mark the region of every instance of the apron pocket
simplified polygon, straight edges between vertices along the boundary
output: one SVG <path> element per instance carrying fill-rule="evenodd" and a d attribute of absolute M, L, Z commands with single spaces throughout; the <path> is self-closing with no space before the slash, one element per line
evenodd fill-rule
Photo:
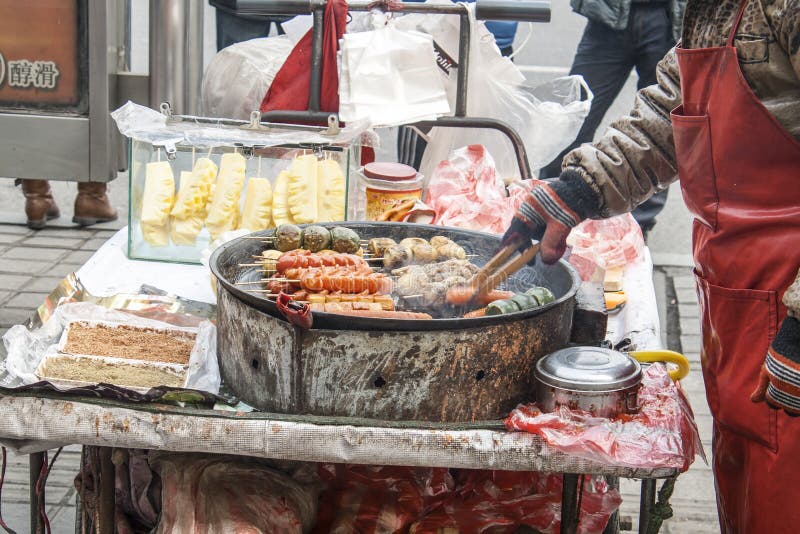
<path fill-rule="evenodd" d="M 712 156 L 712 148 L 710 130 L 710 123 L 708 115 L 693 116 L 684 114 L 683 106 L 679 106 L 671 112 L 671 116 L 680 182 L 685 202 L 688 208 L 699 221 L 712 229 L 716 229 L 718 203 L 719 202 Z"/>
<path fill-rule="evenodd" d="M 760 370 L 777 327 L 777 292 L 748 289 L 731 289 L 711 284 L 696 273 L 699 291 L 702 322 L 702 367 L 709 405 L 716 422 L 730 430 L 772 449 L 777 450 L 777 412 L 763 403 L 752 403 L 750 397 L 757 385 Z"/>

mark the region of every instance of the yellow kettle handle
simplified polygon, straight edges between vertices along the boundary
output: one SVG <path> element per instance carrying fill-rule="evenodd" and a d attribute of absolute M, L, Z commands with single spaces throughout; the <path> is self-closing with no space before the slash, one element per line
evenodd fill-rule
<path fill-rule="evenodd" d="M 669 371 L 670 376 L 674 382 L 686 377 L 690 370 L 690 365 L 688 359 L 683 355 L 674 351 L 664 350 L 653 350 L 649 351 L 636 351 L 627 353 L 638 361 L 644 363 L 667 362 L 678 365 L 678 369 L 674 369 Z"/>

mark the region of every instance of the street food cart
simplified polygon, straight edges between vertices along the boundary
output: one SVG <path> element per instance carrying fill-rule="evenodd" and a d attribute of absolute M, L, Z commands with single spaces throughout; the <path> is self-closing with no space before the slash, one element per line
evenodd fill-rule
<path fill-rule="evenodd" d="M 523 267 L 507 279 L 505 287 L 545 287 L 552 299 L 533 298 L 534 307 L 495 316 L 464 317 L 461 309 L 450 314 L 343 315 L 326 307 L 306 307 L 300 320 L 281 310 L 282 288 L 276 296 L 269 283 L 294 285 L 312 281 L 301 273 L 294 279 L 276 265 L 281 255 L 269 258 L 261 253 L 278 248 L 278 228 L 243 234 L 219 246 L 208 260 L 215 288 L 204 265 L 129 258 L 138 235 L 147 233 L 150 246 L 169 248 L 171 236 L 154 217 L 144 222 L 143 207 L 131 210 L 133 224 L 110 239 L 73 277 L 69 277 L 39 310 L 39 319 L 52 318 L 61 297 L 118 306 L 122 294 L 122 310 L 144 312 L 130 303 L 155 288 L 186 317 L 213 317 L 211 304 L 216 304 L 216 328 L 206 342 L 216 348 L 209 356 L 224 386 L 213 394 L 188 386 L 189 378 L 177 385 L 141 389 L 52 379 L 37 361 L 37 383 L 5 383 L 0 396 L 0 442 L 32 457 L 31 530 L 39 533 L 46 525 L 43 504 L 48 464 L 46 450 L 69 444 L 84 445 L 83 467 L 91 471 L 95 494 L 92 510 L 79 508 L 79 531 L 114 532 L 115 505 L 114 448 L 238 455 L 284 461 L 553 473 L 560 474 L 559 532 L 578 532 L 585 479 L 604 476 L 612 489 L 619 478 L 642 479 L 639 532 L 656 532 L 668 514 L 668 500 L 675 477 L 693 461 L 697 440 L 689 406 L 679 414 L 688 424 L 688 434 L 668 443 L 666 454 L 644 462 L 618 461 L 565 447 L 534 433 L 510 431 L 503 419 L 516 405 L 534 400 L 533 367 L 542 356 L 573 343 L 627 345 L 650 350 L 660 345 L 649 252 L 625 267 L 623 278 L 630 299 L 621 313 L 609 319 L 568 262 Z M 349 221 L 322 223 L 322 231 L 332 234 L 323 248 L 336 247 L 334 230 L 345 244 L 337 257 L 359 268 L 374 258 L 386 262 L 386 255 L 363 256 L 367 243 L 380 239 L 448 242 L 460 249 L 459 265 L 483 266 L 490 260 L 500 240 L 491 234 L 437 226 Z M 514 145 L 522 178 L 531 176 L 524 145 L 514 131 L 498 121 L 465 117 L 467 60 L 462 62 L 456 116 L 429 121 L 431 126 L 496 129 L 507 134 Z M 315 16 L 315 49 L 319 44 L 323 3 L 277 2 L 235 2 L 246 12 L 281 14 L 312 10 Z M 275 112 L 271 120 L 324 119 L 328 136 L 339 133 L 337 117 L 318 111 L 313 80 L 308 112 Z M 336 291 L 336 311 L 356 292 L 374 299 L 363 309 L 351 304 L 350 311 L 394 308 L 379 290 Z M 172 138 L 163 150 L 145 150 L 147 162 L 131 170 L 132 179 L 148 165 L 182 161 Z M 272 147 L 236 146 L 222 152 L 229 161 L 255 157 Z M 222 125 L 273 133 L 280 125 L 261 123 L 257 112 L 249 123 Z M 427 13 L 438 9 L 467 18 L 464 6 L 435 6 L 421 4 L 407 10 Z M 176 183 L 167 171 L 152 172 L 142 198 L 150 181 L 170 184 L 170 206 Z M 504 2 L 509 11 L 485 11 L 487 18 L 526 18 Z M 680 389 L 667 380 L 675 406 L 685 404 Z M 534 2 L 533 18 L 547 17 L 546 2 Z M 65 352 L 70 339 L 65 329 L 58 351 Z M 197 153 L 182 151 L 193 167 L 198 163 Z M 615 514 L 604 532 L 615 532 L 619 525 Z M 656 480 L 666 480 L 656 503 Z M 187 117 L 187 121 L 205 128 L 204 119 Z M 390 287 L 398 281 L 386 274 L 379 275 Z M 320 146 L 307 149 L 320 161 Z M 305 302 L 313 292 L 303 284 Z M 367 9 L 373 6 L 352 4 L 350 9 Z"/>

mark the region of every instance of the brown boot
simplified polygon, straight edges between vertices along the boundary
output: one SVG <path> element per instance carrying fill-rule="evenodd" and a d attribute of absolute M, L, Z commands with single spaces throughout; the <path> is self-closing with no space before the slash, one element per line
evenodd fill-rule
<path fill-rule="evenodd" d="M 27 225 L 33 229 L 41 229 L 45 227 L 47 220 L 58 218 L 61 215 L 52 195 L 48 180 L 37 180 L 25 179 L 20 181 L 23 193 L 26 199 L 25 208 L 27 219 Z"/>
<path fill-rule="evenodd" d="M 115 221 L 118 216 L 117 212 L 111 205 L 106 193 L 107 187 L 107 183 L 97 182 L 78 182 L 78 194 L 75 201 L 73 222 L 82 226 L 86 226 L 104 222 Z"/>

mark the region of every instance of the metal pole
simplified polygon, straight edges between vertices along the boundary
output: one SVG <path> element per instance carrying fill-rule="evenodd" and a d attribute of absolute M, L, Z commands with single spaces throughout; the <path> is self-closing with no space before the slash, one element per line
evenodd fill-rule
<path fill-rule="evenodd" d="M 649 524 L 650 518 L 650 514 L 655 504 L 656 494 L 656 479 L 643 479 L 641 483 L 640 506 L 638 534 L 646 534 Z"/>
<path fill-rule="evenodd" d="M 457 88 L 455 108 L 455 116 L 464 118 L 467 114 L 467 102 L 469 71 L 469 60 L 471 29 L 469 16 L 466 7 L 462 6 L 465 10 L 460 14 L 459 27 L 460 38 L 459 42 L 457 82 Z"/>
<path fill-rule="evenodd" d="M 619 534 L 620 530 L 619 513 L 619 508 L 612 513 L 605 529 L 603 530 L 603 534 Z M 619 489 L 619 478 L 615 476 L 606 476 L 606 480 L 610 489 Z"/>
<path fill-rule="evenodd" d="M 324 7 L 314 9 L 313 16 L 312 50 L 310 80 L 308 110 L 314 112 L 320 110 L 320 105 L 322 77 L 321 74 L 322 65 L 324 22 Z"/>
<path fill-rule="evenodd" d="M 99 519 L 97 527 L 98 534 L 114 534 L 115 530 L 114 518 L 115 514 L 115 470 L 112 460 L 112 449 L 109 447 L 99 447 L 100 469 L 99 497 L 98 502 L 99 510 L 98 515 Z"/>
<path fill-rule="evenodd" d="M 203 15 L 203 3 L 189 0 L 150 0 L 149 70 L 150 76 L 150 106 L 157 109 L 161 102 L 170 102 L 175 113 L 180 114 L 199 114 L 200 94 L 203 63 L 202 55 Z"/>
<path fill-rule="evenodd" d="M 199 2 L 195 0 L 187 0 L 188 6 L 188 11 L 186 31 L 187 38 L 185 54 L 186 76 L 186 104 L 188 113 L 197 115 L 201 114 L 201 92 L 204 63 L 203 53 L 204 49 L 204 12 L 205 2 Z"/>
<path fill-rule="evenodd" d="M 577 531 L 579 510 L 578 509 L 578 486 L 581 475 L 564 473 L 563 478 L 561 516 L 561 523 L 560 534 L 573 534 Z"/>
<path fill-rule="evenodd" d="M 45 488 L 42 488 L 41 496 L 36 494 L 36 487 L 44 462 L 44 453 L 29 454 L 29 481 L 30 487 L 29 491 L 30 521 L 30 532 L 37 534 L 44 534 L 44 526 L 40 518 L 41 501 L 45 500 Z"/>

